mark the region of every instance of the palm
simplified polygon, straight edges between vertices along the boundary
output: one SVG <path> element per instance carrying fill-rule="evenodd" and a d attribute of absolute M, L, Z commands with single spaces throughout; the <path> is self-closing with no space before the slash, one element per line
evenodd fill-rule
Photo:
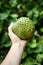
<path fill-rule="evenodd" d="M 20 43 L 22 41 L 24 43 L 27 41 L 25 40 L 21 40 L 17 35 L 12 32 L 12 27 L 13 23 L 11 23 L 11 24 L 8 28 L 9 36 L 13 44 L 14 43 L 15 43 L 19 41 Z"/>

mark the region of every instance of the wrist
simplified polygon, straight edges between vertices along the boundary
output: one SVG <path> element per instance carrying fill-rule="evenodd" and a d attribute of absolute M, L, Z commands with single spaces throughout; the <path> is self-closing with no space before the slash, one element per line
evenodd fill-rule
<path fill-rule="evenodd" d="M 26 47 L 26 42 L 28 41 L 19 40 L 21 41 L 19 41 L 15 43 L 13 41 L 12 46 L 13 46 L 16 47 L 14 46 L 22 47 L 24 50 L 25 45 Z"/>

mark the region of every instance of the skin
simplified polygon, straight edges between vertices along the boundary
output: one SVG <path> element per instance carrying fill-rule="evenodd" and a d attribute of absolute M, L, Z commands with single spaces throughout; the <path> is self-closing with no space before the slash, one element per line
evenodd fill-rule
<path fill-rule="evenodd" d="M 12 44 L 12 45 L 7 55 L 4 60 L 1 64 L 2 65 L 20 65 L 22 54 L 26 45 L 27 41 L 26 40 L 22 40 L 16 35 L 12 32 L 12 27 L 13 23 L 11 23 L 11 24 L 8 28 L 8 34 L 11 40 Z"/>

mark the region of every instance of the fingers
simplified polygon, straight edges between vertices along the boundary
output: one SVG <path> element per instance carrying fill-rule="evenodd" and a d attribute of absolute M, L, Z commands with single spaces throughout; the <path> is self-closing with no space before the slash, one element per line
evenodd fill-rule
<path fill-rule="evenodd" d="M 13 40 L 14 32 L 13 34 L 12 29 L 13 24 L 12 22 L 8 28 L 8 34 L 11 40 L 12 42 Z"/>
<path fill-rule="evenodd" d="M 12 22 L 8 28 L 8 32 L 12 31 L 12 28 L 13 24 Z"/>
<path fill-rule="evenodd" d="M 12 42 L 16 42 L 16 41 L 20 40 L 18 36 L 12 32 L 12 28 L 13 24 L 12 22 L 8 28 L 8 34 Z"/>
<path fill-rule="evenodd" d="M 13 34 L 14 35 L 12 31 L 12 28 L 13 24 L 12 22 L 8 28 L 9 35 L 11 38 Z"/>
<path fill-rule="evenodd" d="M 23 40 L 20 39 L 17 35 L 12 32 L 12 28 L 13 24 L 12 22 L 8 28 L 8 34 L 13 44 L 14 43 L 20 41 L 22 41 L 22 46 L 25 47 L 27 41 Z"/>
<path fill-rule="evenodd" d="M 12 40 L 13 35 L 14 35 L 12 31 L 12 28 L 13 24 L 12 22 L 8 28 L 8 34 Z"/>

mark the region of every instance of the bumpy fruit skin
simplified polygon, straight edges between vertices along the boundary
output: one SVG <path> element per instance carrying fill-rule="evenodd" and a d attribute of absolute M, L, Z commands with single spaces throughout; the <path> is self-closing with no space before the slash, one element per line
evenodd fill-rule
<path fill-rule="evenodd" d="M 12 27 L 12 31 L 19 37 L 24 40 L 30 39 L 31 38 L 33 34 L 35 29 L 34 25 L 30 19 L 26 17 L 22 17 L 18 19 L 17 22 L 14 23 Z"/>

